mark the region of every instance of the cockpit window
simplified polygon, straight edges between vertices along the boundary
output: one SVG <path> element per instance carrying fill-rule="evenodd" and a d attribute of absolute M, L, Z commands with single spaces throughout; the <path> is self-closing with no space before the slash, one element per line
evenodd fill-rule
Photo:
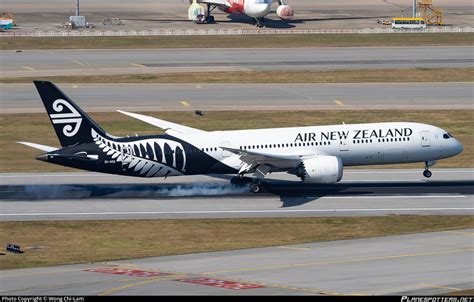
<path fill-rule="evenodd" d="M 450 134 L 448 133 L 444 133 L 446 134 L 443 134 L 443 138 L 445 139 L 449 139 L 454 137 Z"/>

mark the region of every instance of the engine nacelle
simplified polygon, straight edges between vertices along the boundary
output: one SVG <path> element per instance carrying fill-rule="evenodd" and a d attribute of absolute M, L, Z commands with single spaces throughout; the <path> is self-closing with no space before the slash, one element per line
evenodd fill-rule
<path fill-rule="evenodd" d="M 196 2 L 197 1 L 193 1 L 190 6 L 188 10 L 188 19 L 197 22 L 201 21 L 205 18 L 206 14 L 206 11 L 204 7 Z"/>
<path fill-rule="evenodd" d="M 343 173 L 343 165 L 341 160 L 339 157 L 333 156 L 320 155 L 315 157 L 303 160 L 303 161 L 297 169 L 297 176 L 301 178 L 304 182 L 313 183 L 334 183 L 338 182 L 342 179 Z"/>
<path fill-rule="evenodd" d="M 294 15 L 294 11 L 292 7 L 286 4 L 281 4 L 283 5 L 279 5 L 276 11 L 277 14 L 280 19 L 285 20 L 290 20 L 292 19 Z"/>

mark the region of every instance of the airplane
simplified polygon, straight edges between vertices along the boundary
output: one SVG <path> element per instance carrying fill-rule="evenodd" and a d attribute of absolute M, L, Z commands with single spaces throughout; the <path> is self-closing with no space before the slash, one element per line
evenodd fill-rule
<path fill-rule="evenodd" d="M 232 14 L 243 14 L 255 19 L 257 27 L 263 27 L 264 17 L 270 13 L 271 7 L 273 2 L 278 2 L 279 5 L 276 11 L 277 16 L 281 19 L 287 21 L 292 19 L 294 15 L 294 10 L 290 5 L 286 4 L 285 0 L 190 0 L 190 6 L 188 10 L 188 19 L 193 21 L 199 24 L 204 23 L 214 23 L 214 17 L 210 14 L 216 8 L 224 12 Z M 207 8 L 203 7 L 204 4 Z"/>
<path fill-rule="evenodd" d="M 204 131 L 145 115 L 118 110 L 118 112 L 165 130 L 166 134 L 128 137 L 116 137 L 106 132 L 57 87 L 53 83 L 45 81 L 34 81 L 62 148 L 27 142 L 17 142 L 46 152 L 35 158 L 42 161 L 79 169 L 112 174 L 141 177 L 164 177 L 186 175 L 221 174 L 232 174 L 231 184 L 243 186 L 249 185 L 250 192 L 258 193 L 264 191 L 263 179 L 272 172 L 285 172 L 298 176 L 303 183 L 326 184 L 339 182 L 343 176 L 343 168 L 349 166 L 393 164 L 425 162 L 423 175 L 428 178 L 433 175 L 429 169 L 438 160 L 454 156 L 463 151 L 463 145 L 447 131 L 432 125 L 409 122 L 392 122 L 260 129 L 221 131 Z"/>

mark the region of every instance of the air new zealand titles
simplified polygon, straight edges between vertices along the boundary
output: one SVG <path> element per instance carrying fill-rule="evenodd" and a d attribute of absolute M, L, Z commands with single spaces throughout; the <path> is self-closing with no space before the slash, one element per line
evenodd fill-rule
<path fill-rule="evenodd" d="M 371 130 L 367 129 L 356 129 L 351 131 L 335 131 L 315 133 L 316 132 L 302 133 L 298 133 L 294 142 L 300 142 L 323 141 L 333 141 L 351 139 L 360 139 L 383 138 L 410 137 L 413 133 L 413 130 L 410 128 L 396 128 L 392 129 L 375 129 Z"/>

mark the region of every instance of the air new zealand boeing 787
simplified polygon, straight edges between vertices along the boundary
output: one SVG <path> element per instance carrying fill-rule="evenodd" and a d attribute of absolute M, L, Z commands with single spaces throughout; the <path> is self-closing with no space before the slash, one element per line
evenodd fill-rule
<path fill-rule="evenodd" d="M 166 134 L 130 137 L 116 137 L 106 132 L 51 82 L 35 81 L 36 86 L 60 142 L 61 148 L 26 142 L 21 143 L 46 152 L 36 159 L 56 164 L 86 170 L 114 174 L 141 177 L 161 177 L 202 174 L 234 174 L 233 184 L 249 184 L 252 192 L 259 193 L 262 189 L 260 180 L 271 172 L 287 172 L 297 176 L 305 183 L 334 183 L 342 180 L 344 166 L 410 163 L 425 163 L 424 177 L 431 177 L 430 167 L 438 160 L 454 156 L 463 151 L 463 146 L 458 140 L 441 128 L 426 124 L 407 122 L 354 124 L 224 131 L 204 131 L 140 114 L 118 111 L 124 114 L 165 130 Z M 244 175 L 255 176 L 250 179 Z"/>

